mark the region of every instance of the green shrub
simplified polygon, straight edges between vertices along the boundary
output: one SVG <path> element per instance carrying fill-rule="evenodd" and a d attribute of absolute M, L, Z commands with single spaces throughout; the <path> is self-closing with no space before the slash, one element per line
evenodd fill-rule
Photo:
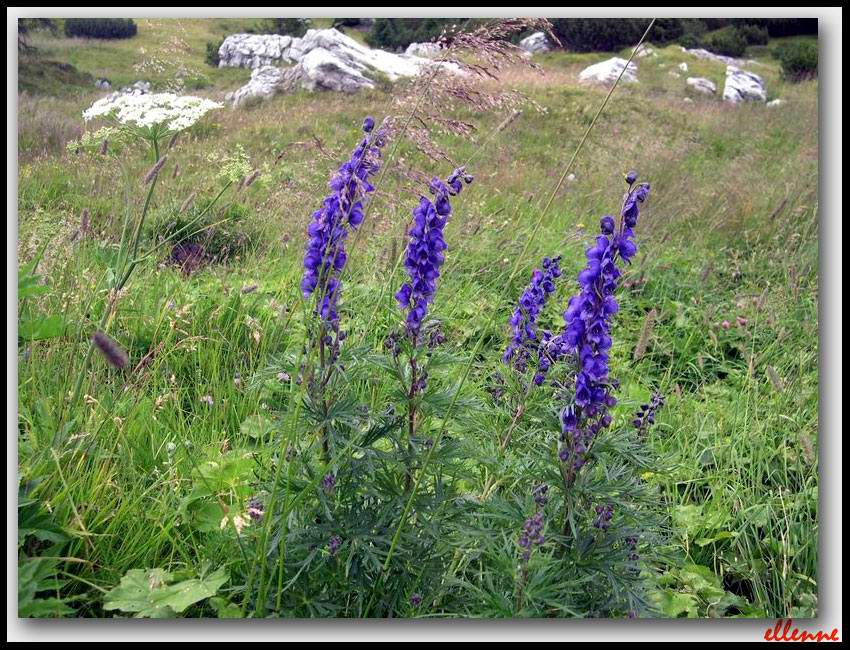
<path fill-rule="evenodd" d="M 683 47 L 689 49 L 693 49 L 702 47 L 702 41 L 700 37 L 694 34 L 687 33 L 678 39 L 678 43 Z"/>
<path fill-rule="evenodd" d="M 402 49 L 415 42 L 425 42 L 433 40 L 441 35 L 444 29 L 448 28 L 453 24 L 462 25 L 465 21 L 461 19 L 417 18 L 377 18 L 366 36 L 367 43 L 371 46 L 392 49 Z"/>
<path fill-rule="evenodd" d="M 223 39 L 218 42 L 206 42 L 205 62 L 209 65 L 214 67 L 218 67 L 220 61 L 219 50 L 223 42 Z"/>
<path fill-rule="evenodd" d="M 742 57 L 746 52 L 747 42 L 738 27 L 728 26 L 709 34 L 703 38 L 702 44 L 704 48 L 717 54 L 734 57 Z"/>
<path fill-rule="evenodd" d="M 565 47 L 571 50 L 580 52 L 597 51 L 612 51 L 637 44 L 649 24 L 648 19 L 638 18 L 621 19 L 607 18 L 562 18 L 560 19 L 551 19 L 554 33 Z M 682 38 L 686 31 L 687 24 L 684 20 L 676 18 L 658 18 L 647 38 L 650 42 L 663 44 Z"/>
<path fill-rule="evenodd" d="M 748 45 L 766 45 L 769 40 L 768 28 L 754 24 L 744 24 L 737 27 L 736 28 Z"/>
<path fill-rule="evenodd" d="M 267 18 L 259 22 L 252 31 L 259 34 L 267 34 L 288 35 L 294 37 L 303 37 L 312 22 L 306 18 Z"/>
<path fill-rule="evenodd" d="M 818 46 L 816 41 L 810 40 L 801 40 L 780 45 L 775 51 L 775 56 L 781 63 L 783 75 L 789 80 L 797 81 L 817 76 L 818 66 Z"/>
<path fill-rule="evenodd" d="M 815 18 L 774 18 L 772 19 L 765 19 L 765 25 L 771 37 L 778 37 L 800 35 L 818 35 L 818 20 Z"/>
<path fill-rule="evenodd" d="M 69 37 L 78 37 L 108 39 L 115 39 L 130 38 L 136 35 L 137 27 L 133 19 L 113 18 L 98 19 L 94 18 L 65 18 L 64 29 L 65 35 Z"/>
<path fill-rule="evenodd" d="M 575 18 L 566 19 L 551 19 L 554 33 L 567 49 L 579 52 L 600 51 L 613 51 L 629 45 L 633 45 L 637 43 L 649 23 L 647 19 L 623 19 L 603 18 L 597 19 Z"/>
<path fill-rule="evenodd" d="M 337 29 L 347 27 L 356 27 L 360 26 L 362 22 L 362 18 L 335 18 L 333 20 L 332 27 Z"/>
<path fill-rule="evenodd" d="M 683 36 L 685 32 L 685 25 L 683 19 L 673 18 L 658 18 L 647 38 L 652 42 L 657 43 L 667 43 L 675 41 Z"/>

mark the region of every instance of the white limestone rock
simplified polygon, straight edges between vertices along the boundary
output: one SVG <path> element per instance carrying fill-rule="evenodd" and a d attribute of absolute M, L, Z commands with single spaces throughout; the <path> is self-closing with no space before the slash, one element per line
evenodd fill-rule
<path fill-rule="evenodd" d="M 687 49 L 682 47 L 682 51 L 686 53 L 694 56 L 700 59 L 708 60 L 729 65 L 736 65 L 741 64 L 739 60 L 732 57 L 716 54 L 702 48 Z"/>
<path fill-rule="evenodd" d="M 685 82 L 689 88 L 699 93 L 709 95 L 714 95 L 717 89 L 716 84 L 707 78 L 697 77 L 688 77 Z"/>
<path fill-rule="evenodd" d="M 438 43 L 428 42 L 421 43 L 412 43 L 405 49 L 405 55 L 430 59 L 435 58 L 439 55 L 442 49 Z"/>
<path fill-rule="evenodd" d="M 455 73 L 461 72 L 455 64 L 434 62 L 427 58 L 408 54 L 400 55 L 367 47 L 334 29 L 311 29 L 301 38 L 280 37 L 262 42 L 243 37 L 254 35 L 236 35 L 224 40 L 220 52 L 222 66 L 238 65 L 253 68 L 252 77 L 248 84 L 234 93 L 230 99 L 235 107 L 254 100 L 265 99 L 275 94 L 301 88 L 313 91 L 326 90 L 338 92 L 355 92 L 361 89 L 375 87 L 378 78 L 385 78 L 391 81 L 418 75 L 422 70 L 434 65 L 442 66 Z M 275 64 L 295 63 L 290 68 L 276 68 Z M 255 63 L 269 61 L 257 67 Z"/>
<path fill-rule="evenodd" d="M 766 86 L 762 77 L 734 66 L 729 65 L 726 71 L 726 78 L 723 96 L 724 101 L 731 103 L 738 104 L 744 102 L 753 101 L 766 102 L 767 98 Z"/>
<path fill-rule="evenodd" d="M 590 66 L 584 69 L 579 75 L 579 80 L 583 82 L 610 84 L 614 82 L 623 71 L 623 75 L 621 81 L 627 83 L 637 83 L 637 64 L 618 57 L 612 58 Z"/>
<path fill-rule="evenodd" d="M 542 32 L 536 32 L 520 40 L 519 45 L 522 50 L 530 54 L 536 54 L 550 51 L 552 47 L 546 35 Z"/>

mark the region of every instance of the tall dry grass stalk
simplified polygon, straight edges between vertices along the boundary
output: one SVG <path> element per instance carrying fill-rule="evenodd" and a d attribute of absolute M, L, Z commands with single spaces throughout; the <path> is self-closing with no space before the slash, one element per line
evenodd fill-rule
<path fill-rule="evenodd" d="M 652 308 L 646 315 L 641 330 L 640 335 L 634 350 L 633 359 L 636 361 L 642 358 L 646 353 L 649 341 L 652 335 L 657 314 L 656 308 Z"/>

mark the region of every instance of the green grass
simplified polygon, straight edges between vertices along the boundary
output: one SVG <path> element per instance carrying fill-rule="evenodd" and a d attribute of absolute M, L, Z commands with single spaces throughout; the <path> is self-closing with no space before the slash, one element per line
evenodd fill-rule
<path fill-rule="evenodd" d="M 456 418 L 448 420 L 448 435 L 467 455 L 455 468 L 459 493 L 477 496 L 487 479 L 483 469 L 503 472 L 507 500 L 520 500 L 545 429 L 545 419 L 523 423 L 502 469 L 491 455 L 505 415 L 476 416 L 507 339 L 507 317 L 534 267 L 545 254 L 561 253 L 564 278 L 542 321 L 555 329 L 601 215 L 617 211 L 625 169 L 636 167 L 653 188 L 637 232 L 640 253 L 626 273 L 614 330 L 613 373 L 623 383 L 615 420 L 621 425 L 654 388 L 668 396 L 657 426 L 642 445 L 657 465 L 641 474 L 646 487 L 657 491 L 663 535 L 661 559 L 644 574 L 663 616 L 812 616 L 817 607 L 818 480 L 817 81 L 788 85 L 768 57 L 752 68 L 767 79 L 769 95 L 788 100 L 782 107 L 726 106 L 713 97 L 686 104 L 685 76 L 708 76 L 722 89 L 724 66 L 694 59 L 671 46 L 638 63 L 640 84 L 618 88 L 539 232 L 531 236 L 543 202 L 606 92 L 575 83 L 580 68 L 609 55 L 553 53 L 539 59 L 546 75 L 510 71 L 504 78 L 547 110 L 528 110 L 482 151 L 470 169 L 477 179 L 458 199 L 445 235 L 450 247 L 433 314 L 443 322 L 447 352 L 473 367 Z M 385 116 L 391 97 L 381 90 L 346 97 L 297 93 L 239 112 L 219 111 L 177 141 L 157 189 L 150 224 L 164 223 L 192 191 L 209 198 L 222 184 L 210 155 L 224 156 L 240 145 L 263 176 L 240 194 L 228 192 L 209 219 L 226 221 L 225 235 L 249 234 L 249 248 L 186 278 L 160 255 L 139 265 L 109 327 L 135 364 L 152 355 L 136 372 L 120 374 L 95 357 L 79 408 L 63 414 L 62 406 L 80 370 L 87 338 L 104 309 L 108 269 L 114 262 L 126 209 L 139 214 L 141 178 L 151 161 L 129 150 L 110 160 L 65 151 L 65 142 L 80 135 L 80 113 L 97 94 L 93 88 L 72 95 L 38 79 L 25 64 L 20 71 L 28 92 L 19 96 L 19 258 L 22 265 L 47 247 L 37 270 L 49 289 L 21 307 L 34 315 L 63 314 L 64 336 L 22 344 L 19 356 L 19 475 L 29 497 L 43 504 L 66 539 L 56 576 L 77 615 L 104 616 L 104 595 L 131 569 L 165 568 L 185 580 L 226 565 L 232 577 L 219 596 L 238 606 L 250 568 L 232 530 L 200 530 L 183 509 L 203 463 L 250 452 L 253 459 L 230 496 L 240 497 L 269 479 L 281 447 L 252 437 L 251 417 L 292 418 L 295 402 L 276 374 L 296 364 L 308 318 L 299 288 L 304 229 L 334 169 L 352 147 L 363 115 Z M 70 63 L 83 75 L 108 78 L 117 86 L 144 78 L 165 89 L 180 68 L 209 79 L 202 93 L 216 98 L 244 81 L 248 71 L 212 69 L 202 63 L 205 42 L 245 27 L 244 20 L 140 20 L 137 38 L 107 43 L 38 37 L 38 57 Z M 390 181 L 349 253 L 342 317 L 351 349 L 377 351 L 400 317 L 392 296 L 403 275 L 394 268 L 412 201 Z M 395 615 L 495 616 L 516 613 L 497 597 L 515 570 L 513 557 L 491 555 L 472 537 L 457 544 L 456 573 L 483 592 L 469 600 L 448 581 L 436 612 L 397 609 Z M 298 567 L 286 565 L 288 615 L 362 615 L 298 580 Z M 357 402 L 376 412 L 395 400 L 393 382 L 354 361 L 349 389 Z M 516 529 L 507 507 L 480 529 L 511 550 Z M 478 144 L 445 137 L 455 160 L 466 160 Z M 209 602 L 187 609 L 184 616 L 221 615 L 226 604 Z M 90 210 L 93 236 L 72 240 L 84 208 Z M 744 598 L 748 607 L 718 608 L 718 591 Z M 351 581 L 368 571 L 352 549 Z M 502 116 L 483 115 L 478 142 Z M 64 430 L 71 441 L 52 452 L 56 430 Z M 298 428 L 306 454 L 313 436 L 307 425 Z M 441 381 L 453 386 L 461 371 L 451 365 Z M 29 557 L 46 553 L 44 542 L 24 546 Z M 306 572 L 334 579 L 327 562 Z M 407 163 L 426 166 L 414 150 L 403 149 Z M 677 79 L 667 73 L 684 60 L 690 69 Z M 427 165 L 428 172 L 445 176 L 451 169 Z M 469 357 L 479 339 L 485 342 L 477 358 Z M 648 311 L 657 315 L 643 337 Z M 642 337 L 646 354 L 632 358 Z M 168 59 L 165 69 L 142 66 Z M 255 526 L 241 540 L 252 545 Z M 521 272 L 508 283 L 514 262 Z M 443 423 L 434 415 L 432 433 Z"/>

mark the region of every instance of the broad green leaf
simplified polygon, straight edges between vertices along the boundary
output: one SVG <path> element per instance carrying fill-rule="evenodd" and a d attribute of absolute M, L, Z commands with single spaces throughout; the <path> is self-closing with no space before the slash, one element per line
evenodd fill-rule
<path fill-rule="evenodd" d="M 162 569 L 132 569 L 121 580 L 120 584 L 107 593 L 104 599 L 104 609 L 135 613 L 136 618 L 168 618 L 180 613 L 193 604 L 215 595 L 228 578 L 227 572 L 222 568 L 202 578 L 185 580 L 174 584 L 166 584 L 173 580 L 173 574 Z"/>
<path fill-rule="evenodd" d="M 670 590 L 664 590 L 656 593 L 655 597 L 656 603 L 666 618 L 680 618 L 683 614 L 690 618 L 696 618 L 698 614 L 697 602 L 695 597 L 691 595 Z"/>
<path fill-rule="evenodd" d="M 240 432 L 244 435 L 252 438 L 256 440 L 261 440 L 267 438 L 274 432 L 275 424 L 270 418 L 260 415 L 253 415 L 245 419 L 240 426 Z"/>
<path fill-rule="evenodd" d="M 65 321 L 61 315 L 54 315 L 39 318 L 22 320 L 18 325 L 18 337 L 23 340 L 41 340 L 59 337 L 64 333 Z"/>

